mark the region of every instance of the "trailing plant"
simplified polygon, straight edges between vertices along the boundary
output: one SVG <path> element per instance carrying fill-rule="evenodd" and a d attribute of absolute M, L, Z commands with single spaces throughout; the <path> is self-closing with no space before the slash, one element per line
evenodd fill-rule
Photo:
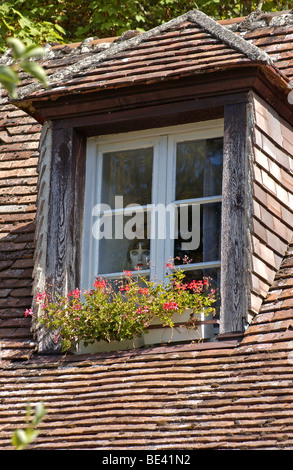
<path fill-rule="evenodd" d="M 153 282 L 141 276 L 139 272 L 125 271 L 123 278 L 113 282 L 98 277 L 91 290 L 82 292 L 78 289 L 74 289 L 65 296 L 57 296 L 54 301 L 49 294 L 45 292 L 37 293 L 36 300 L 40 305 L 42 312 L 37 321 L 54 332 L 57 331 L 56 340 L 60 338 L 62 342 L 63 350 L 67 350 L 81 341 L 86 345 L 102 340 L 109 342 L 115 342 L 142 336 L 154 320 L 158 320 L 165 326 L 174 327 L 174 313 L 182 314 L 188 308 L 190 312 L 190 319 L 187 326 L 196 329 L 197 315 L 204 311 L 206 315 L 214 312 L 213 305 L 217 299 L 216 291 L 211 288 L 209 279 L 205 278 L 198 281 L 186 281 L 184 270 L 175 268 L 168 262 L 166 276 L 164 282 Z M 33 316 L 33 310 L 29 309 L 24 314 Z"/>

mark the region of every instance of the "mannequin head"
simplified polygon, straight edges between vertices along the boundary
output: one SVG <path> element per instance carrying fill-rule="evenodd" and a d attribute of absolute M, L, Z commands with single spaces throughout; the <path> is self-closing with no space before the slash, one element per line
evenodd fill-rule
<path fill-rule="evenodd" d="M 131 268 L 134 269 L 148 269 L 148 264 L 150 260 L 150 253 L 149 249 L 147 249 L 143 248 L 141 243 L 137 243 L 139 244 L 133 248 L 130 252 L 130 256 Z"/>

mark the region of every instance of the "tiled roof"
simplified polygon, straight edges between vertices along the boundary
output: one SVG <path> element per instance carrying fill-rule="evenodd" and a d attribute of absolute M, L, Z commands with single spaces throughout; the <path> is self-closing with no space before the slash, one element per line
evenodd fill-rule
<path fill-rule="evenodd" d="M 49 411 L 40 427 L 41 432 L 31 449 L 108 449 L 112 450 L 225 449 L 293 449 L 292 415 L 293 411 L 293 341 L 293 280 L 292 244 L 261 313 L 255 319 L 238 347 L 232 342 L 214 349 L 207 345 L 187 345 L 78 357 L 37 357 L 24 362 L 7 362 L 0 373 L 0 450 L 9 447 L 11 434 L 15 429 L 24 425 L 25 408 L 28 400 L 33 405 L 42 399 Z"/>
<path fill-rule="evenodd" d="M 34 243 L 34 229 L 37 176 L 38 148 L 38 143 L 41 126 L 22 111 L 11 105 L 5 105 L 0 107 L 0 143 L 1 147 L 0 160 L 0 344 L 2 348 L 2 357 L 30 357 L 33 348 L 32 335 L 30 328 L 30 317 L 24 318 L 24 310 L 31 307 L 31 297 Z"/>
<path fill-rule="evenodd" d="M 268 55 L 250 41 L 244 40 L 241 35 L 237 35 L 200 12 L 190 12 L 179 18 L 145 33 L 136 35 L 124 41 L 120 39 L 111 43 L 92 42 L 83 44 L 76 48 L 65 47 L 60 49 L 52 50 L 43 64 L 47 72 L 49 84 L 49 90 L 44 90 L 41 86 L 34 84 L 24 85 L 20 92 L 21 97 L 39 98 L 53 95 L 79 93 L 87 91 L 130 86 L 134 84 L 148 84 L 217 70 L 221 70 L 254 62 L 273 66 Z"/>
<path fill-rule="evenodd" d="M 185 345 L 82 357 L 42 356 L 34 354 L 34 346 L 29 319 L 24 317 L 24 309 L 30 308 L 34 244 L 34 226 L 37 183 L 38 141 L 41 126 L 24 112 L 5 102 L 0 109 L 0 208 L 0 343 L 1 347 L 0 394 L 0 449 L 9 448 L 12 430 L 24 423 L 25 409 L 28 400 L 33 404 L 43 399 L 49 411 L 33 449 L 90 449 L 94 448 L 113 449 L 206 448 L 221 449 L 291 449 L 293 445 L 292 410 L 293 404 L 292 382 L 293 300 L 293 242 L 289 247 L 281 267 L 260 312 L 248 328 L 240 344 L 233 342 L 198 345 Z M 40 97 L 64 92 L 77 93 L 95 88 L 117 87 L 162 80 L 247 64 L 253 59 L 272 67 L 270 58 L 289 81 L 293 74 L 293 13 L 284 15 L 258 16 L 249 20 L 222 22 L 240 37 L 266 53 L 262 56 L 255 48 L 245 49 L 242 41 L 232 52 L 228 37 L 215 39 L 210 30 L 203 32 L 195 22 L 186 18 L 173 28 L 167 26 L 129 40 L 91 41 L 75 46 L 52 47 L 44 64 L 57 83 L 45 92 L 26 81 L 20 96 L 28 93 Z M 65 89 L 58 85 L 65 72 L 67 81 Z"/>
<path fill-rule="evenodd" d="M 260 20 L 255 22 L 252 21 L 249 27 L 249 22 L 245 22 L 238 24 L 231 25 L 231 29 L 236 33 L 241 35 L 245 40 L 251 42 L 266 53 L 281 72 L 283 74 L 291 80 L 293 73 L 293 13 L 287 13 L 289 14 L 278 16 L 271 16 L 263 14 L 259 15 Z"/>

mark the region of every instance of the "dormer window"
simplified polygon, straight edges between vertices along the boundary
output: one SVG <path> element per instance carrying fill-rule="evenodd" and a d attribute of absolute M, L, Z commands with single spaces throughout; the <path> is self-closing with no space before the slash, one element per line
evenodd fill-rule
<path fill-rule="evenodd" d="M 191 278 L 211 276 L 221 292 L 221 308 L 217 340 L 242 336 L 245 327 L 260 310 L 292 235 L 291 222 L 283 219 L 291 207 L 282 196 L 285 190 L 291 196 L 291 117 L 292 111 L 287 99 L 286 82 L 280 71 L 265 52 L 229 29 L 196 11 L 126 41 L 115 42 L 106 50 L 93 47 L 92 56 L 80 51 L 70 54 L 71 64 L 62 73 L 64 87 L 60 85 L 60 69 L 52 67 L 49 90 L 41 90 L 37 87 L 22 87 L 20 105 L 44 124 L 40 146 L 38 206 L 34 274 L 34 300 L 37 292 L 47 288 L 52 294 L 63 295 L 75 287 L 89 289 L 98 275 L 111 279 L 123 276 L 123 271 L 137 268 L 151 279 L 163 279 L 165 263 L 173 259 L 179 266 L 186 255 L 192 261 L 183 267 Z M 50 333 L 39 338 L 40 351 L 58 349 Z M 280 149 L 290 154 L 289 162 L 280 153 Z M 212 337 L 204 331 L 202 338 Z M 281 168 L 275 173 L 276 163 Z"/>

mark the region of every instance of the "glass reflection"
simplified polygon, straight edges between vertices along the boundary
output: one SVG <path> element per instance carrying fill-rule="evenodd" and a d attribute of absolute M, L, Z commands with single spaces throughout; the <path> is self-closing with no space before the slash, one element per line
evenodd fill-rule
<path fill-rule="evenodd" d="M 223 138 L 181 142 L 177 144 L 176 171 L 176 200 L 205 197 L 217 195 L 221 195 L 222 191 L 222 176 L 223 154 Z"/>
<path fill-rule="evenodd" d="M 175 264 L 182 264 L 184 258 L 187 256 L 192 263 L 199 263 L 220 260 L 221 250 L 220 244 L 221 226 L 221 202 L 217 203 L 209 203 L 200 206 L 200 220 L 192 220 L 192 209 L 190 205 L 188 208 L 188 232 L 192 233 L 192 225 L 200 223 L 200 245 L 195 249 L 182 249 L 182 245 L 190 242 L 191 246 L 192 239 L 184 241 L 180 233 L 180 210 L 178 210 L 178 237 L 174 243 L 174 250 Z"/>
<path fill-rule="evenodd" d="M 116 195 L 123 196 L 124 207 L 130 204 L 138 204 L 143 205 L 151 203 L 152 174 L 153 154 L 153 148 L 142 148 L 122 151 L 108 152 L 103 154 L 102 184 L 101 195 L 101 203 L 110 205 L 111 208 L 114 208 Z"/>
<path fill-rule="evenodd" d="M 140 238 L 135 237 L 131 239 L 124 237 L 121 239 L 115 239 L 115 237 L 108 239 L 102 238 L 99 242 L 98 274 L 108 274 L 122 272 L 125 270 L 135 270 L 137 269 L 142 270 L 149 269 L 150 253 L 150 240 L 146 238 L 143 230 Z M 128 219 L 129 222 L 129 217 L 123 217 L 124 221 Z"/>
<path fill-rule="evenodd" d="M 100 202 L 109 206 L 113 211 L 103 218 L 105 225 L 100 232 L 107 231 L 107 236 L 101 236 L 99 243 L 98 274 L 108 274 L 120 272 L 137 267 L 141 269 L 148 269 L 149 253 L 150 246 L 148 238 L 147 229 L 150 225 L 147 212 L 139 211 L 129 212 L 125 215 L 120 212 L 115 212 L 115 197 L 120 196 L 124 208 L 131 204 L 138 204 L 142 206 L 151 204 L 153 156 L 153 147 L 107 152 L 103 154 L 101 198 Z"/>

